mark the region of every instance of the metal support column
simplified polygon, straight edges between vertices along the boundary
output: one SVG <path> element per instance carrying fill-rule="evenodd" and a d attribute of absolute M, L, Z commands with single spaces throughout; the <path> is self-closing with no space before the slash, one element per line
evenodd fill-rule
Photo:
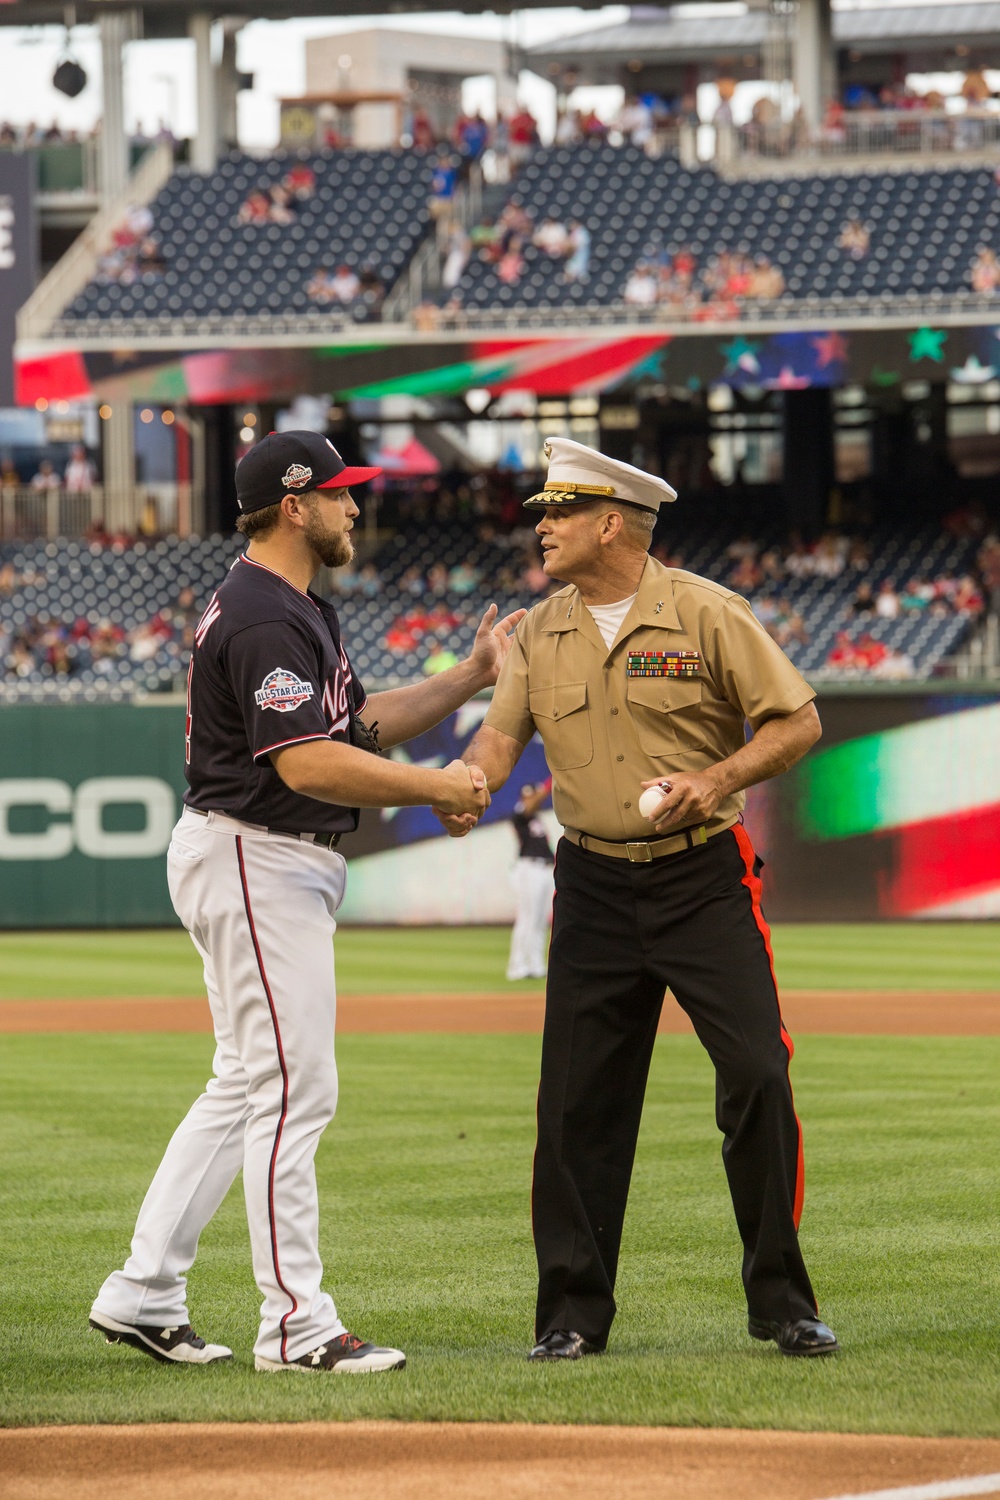
<path fill-rule="evenodd" d="M 799 0 L 795 28 L 793 73 L 795 89 L 804 118 L 812 129 L 816 129 L 822 120 L 826 103 L 834 94 L 836 65 L 832 37 L 831 0 Z"/>
<path fill-rule="evenodd" d="M 196 57 L 196 90 L 197 120 L 195 136 L 192 144 L 191 165 L 196 172 L 208 174 L 215 170 L 218 152 L 218 119 L 216 77 L 212 59 L 212 18 L 209 12 L 196 12 L 189 17 L 188 34 L 195 41 Z"/>
<path fill-rule="evenodd" d="M 132 533 L 138 529 L 138 500 L 135 481 L 135 457 L 132 403 L 118 398 L 112 408 L 110 417 L 102 422 L 104 498 L 104 526 L 111 533 Z"/>
<path fill-rule="evenodd" d="M 101 10 L 99 22 L 102 62 L 102 116 L 100 138 L 100 198 L 104 208 L 122 195 L 129 175 L 129 147 L 124 115 L 124 46 L 139 36 L 139 16 L 134 10 Z"/>

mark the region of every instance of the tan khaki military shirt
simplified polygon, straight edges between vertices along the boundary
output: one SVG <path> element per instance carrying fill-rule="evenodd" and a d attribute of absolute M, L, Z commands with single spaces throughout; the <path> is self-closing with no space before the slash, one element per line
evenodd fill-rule
<path fill-rule="evenodd" d="M 700 771 L 730 756 L 745 744 L 745 720 L 755 729 L 770 717 L 792 713 L 813 699 L 815 693 L 757 621 L 745 600 L 715 583 L 683 571 L 666 568 L 649 557 L 635 599 L 609 652 L 577 588 L 571 585 L 533 608 L 518 627 L 484 723 L 524 744 L 538 731 L 553 778 L 553 806 L 561 824 L 609 841 L 648 839 L 653 826 L 637 810 L 643 780 Z M 746 799 L 739 792 L 723 800 L 708 826 L 719 831 L 735 823 Z"/>

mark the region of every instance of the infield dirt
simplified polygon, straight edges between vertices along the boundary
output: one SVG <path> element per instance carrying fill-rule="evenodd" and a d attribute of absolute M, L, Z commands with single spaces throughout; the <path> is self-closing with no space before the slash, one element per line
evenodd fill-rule
<path fill-rule="evenodd" d="M 782 1013 L 791 1034 L 940 1035 L 1000 1035 L 1000 991 L 797 990 L 782 991 Z M 338 999 L 338 1032 L 369 1033 L 434 1032 L 460 1034 L 541 1032 L 544 1006 L 543 993 L 479 992 L 471 993 L 341 995 Z M 208 1032 L 213 1028 L 205 999 L 19 999 L 0 1002 L 0 1032 Z M 668 995 L 659 1024 L 660 1033 L 684 1033 L 693 1030 L 685 1014 Z"/>
<path fill-rule="evenodd" d="M 8 1430 L 0 1432 L 0 1468 L 6 1500 L 90 1500 L 142 1495 L 143 1500 L 176 1500 L 177 1494 L 197 1494 L 201 1500 L 266 1500 L 279 1494 L 293 1500 L 418 1500 L 492 1500 L 543 1495 L 549 1500 L 585 1494 L 624 1500 L 655 1494 L 686 1500 L 816 1500 L 997 1472 L 1000 1467 L 1000 1441 L 753 1431 L 566 1426 L 358 1423 L 342 1424 L 208 1424 Z"/>

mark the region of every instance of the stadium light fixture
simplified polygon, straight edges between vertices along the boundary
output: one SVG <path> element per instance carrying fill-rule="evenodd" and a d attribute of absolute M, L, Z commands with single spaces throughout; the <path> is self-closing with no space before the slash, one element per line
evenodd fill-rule
<path fill-rule="evenodd" d="M 149 408 L 144 408 L 140 413 L 140 419 L 145 424 L 151 423 L 154 419 L 154 412 Z"/>
<path fill-rule="evenodd" d="M 175 415 L 173 411 L 169 409 L 165 409 L 161 414 L 161 419 L 164 424 L 168 426 L 174 423 L 175 419 Z"/>
<path fill-rule="evenodd" d="M 106 421 L 110 419 L 112 415 L 112 407 L 107 404 L 102 404 L 98 409 L 98 414 L 101 419 Z"/>
<path fill-rule="evenodd" d="M 40 412 L 44 412 L 48 409 L 49 403 L 46 397 L 38 397 L 35 403 L 36 410 Z"/>

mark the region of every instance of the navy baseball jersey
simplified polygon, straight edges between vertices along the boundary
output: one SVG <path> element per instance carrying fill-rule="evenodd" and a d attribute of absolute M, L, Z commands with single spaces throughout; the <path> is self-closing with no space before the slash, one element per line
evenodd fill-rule
<path fill-rule="evenodd" d="M 528 816 L 519 802 L 512 817 L 513 827 L 519 842 L 519 857 L 543 860 L 550 864 L 555 863 L 543 821 L 536 815 Z"/>
<path fill-rule="evenodd" d="M 218 811 L 280 832 L 329 834 L 357 829 L 359 809 L 342 807 L 295 793 L 280 778 L 269 758 L 273 750 L 319 738 L 350 743 L 353 718 L 363 710 L 366 698 L 341 644 L 339 621 L 333 607 L 310 592 L 304 593 L 276 572 L 241 555 L 213 597 L 196 630 L 189 673 L 186 730 L 186 803 L 199 811 Z"/>

